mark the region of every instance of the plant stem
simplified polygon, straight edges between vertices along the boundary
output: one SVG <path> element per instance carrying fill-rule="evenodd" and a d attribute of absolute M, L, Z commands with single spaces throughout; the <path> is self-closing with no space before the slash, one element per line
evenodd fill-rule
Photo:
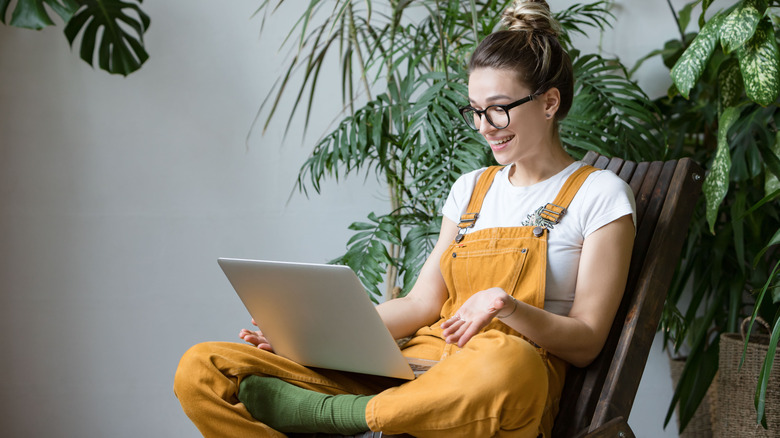
<path fill-rule="evenodd" d="M 387 69 L 387 83 L 388 87 L 392 85 L 397 86 L 398 82 L 393 80 L 392 72 L 393 66 L 393 46 L 395 41 L 396 31 L 401 20 L 399 14 L 403 10 L 397 2 L 390 2 L 393 9 L 393 16 L 391 22 L 391 35 L 385 64 Z M 395 164 L 392 156 L 389 156 L 387 162 L 389 168 L 387 172 L 386 177 L 391 205 L 392 214 L 396 214 L 401 204 L 399 197 L 398 183 L 393 179 L 393 175 L 396 175 Z M 386 275 L 386 297 L 392 297 L 397 281 L 398 268 L 394 265 L 388 265 Z M 389 249 L 389 254 L 392 260 L 397 260 L 400 254 L 400 246 L 394 244 L 390 244 Z M 392 105 L 389 110 L 389 118 L 388 135 L 392 135 L 394 126 L 393 121 Z M 393 93 L 388 93 L 389 98 L 392 102 Z M 392 154 L 389 147 L 387 148 L 388 154 Z"/>
<path fill-rule="evenodd" d="M 682 44 L 685 45 L 685 37 L 683 29 L 681 27 L 679 19 L 677 14 L 671 2 L 671 0 L 667 0 L 667 3 L 672 13 L 672 15 L 674 19 L 677 26 L 676 26 L 680 34 Z"/>

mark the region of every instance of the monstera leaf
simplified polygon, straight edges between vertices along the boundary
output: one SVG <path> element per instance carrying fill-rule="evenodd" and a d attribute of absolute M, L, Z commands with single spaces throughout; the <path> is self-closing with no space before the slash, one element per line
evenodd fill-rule
<path fill-rule="evenodd" d="M 0 21 L 6 24 L 16 27 L 38 30 L 54 24 L 43 5 L 46 4 L 66 22 L 69 20 L 78 7 L 78 3 L 74 0 L 18 0 L 13 10 L 10 21 L 6 21 L 6 16 L 12 0 L 0 0 Z"/>
<path fill-rule="evenodd" d="M 0 0 L 0 22 L 16 27 L 38 30 L 54 24 L 46 9 L 54 11 L 66 23 L 65 34 L 72 48 L 77 37 L 81 34 L 80 57 L 92 66 L 97 48 L 98 66 L 109 73 L 127 75 L 139 69 L 148 58 L 143 41 L 143 36 L 150 24 L 150 19 L 133 0 L 128 1 L 114 0 L 17 0 L 11 9 L 11 0 Z M 12 11 L 10 20 L 6 20 L 10 8 Z"/>
<path fill-rule="evenodd" d="M 77 37 L 81 32 L 81 42 L 80 55 L 83 60 L 92 65 L 97 47 L 98 64 L 100 68 L 113 74 L 120 74 L 125 76 L 139 69 L 144 62 L 149 58 L 143 44 L 143 35 L 150 25 L 150 19 L 137 4 L 115 0 L 78 0 L 80 6 L 68 23 L 65 29 L 65 34 L 72 47 Z M 98 46 L 98 36 L 100 32 L 100 40 Z"/>

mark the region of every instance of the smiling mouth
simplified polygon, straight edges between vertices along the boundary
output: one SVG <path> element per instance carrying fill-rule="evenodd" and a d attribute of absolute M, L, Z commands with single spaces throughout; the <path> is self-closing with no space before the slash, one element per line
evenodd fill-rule
<path fill-rule="evenodd" d="M 505 144 L 514 138 L 514 136 L 510 136 L 499 140 L 489 140 L 488 143 L 489 143 L 491 147 L 497 147 L 501 146 Z"/>

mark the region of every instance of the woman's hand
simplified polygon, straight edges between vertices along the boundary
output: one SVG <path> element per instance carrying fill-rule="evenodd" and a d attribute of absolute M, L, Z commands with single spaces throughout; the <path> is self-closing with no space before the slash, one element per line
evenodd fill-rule
<path fill-rule="evenodd" d="M 513 310 L 512 306 L 517 304 L 502 288 L 491 288 L 472 295 L 449 320 L 445 321 L 442 325 L 445 341 L 450 344 L 456 343 L 461 348 L 476 334 L 488 324 L 498 314 L 502 312 L 502 316 L 506 316 Z M 503 313 L 501 309 L 507 309 Z"/>
<path fill-rule="evenodd" d="M 259 329 L 254 331 L 247 329 L 242 329 L 239 334 L 239 338 L 259 348 L 270 352 L 274 352 L 273 348 L 263 334 Z M 258 326 L 253 318 L 251 322 L 256 328 Z"/>

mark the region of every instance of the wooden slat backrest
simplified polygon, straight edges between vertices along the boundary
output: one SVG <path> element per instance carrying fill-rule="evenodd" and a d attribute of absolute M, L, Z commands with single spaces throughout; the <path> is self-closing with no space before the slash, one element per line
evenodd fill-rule
<path fill-rule="evenodd" d="M 693 211 L 701 190 L 703 171 L 696 163 L 689 159 L 660 162 L 644 162 L 636 163 L 616 158 L 608 158 L 589 151 L 583 161 L 596 167 L 613 171 L 629 184 L 635 195 L 637 208 L 637 229 L 629 275 L 624 296 L 603 350 L 593 363 L 586 368 L 571 368 L 567 378 L 553 437 L 573 437 L 595 429 L 616 417 L 628 418 L 660 317 L 664 300 L 674 272 Z"/>

